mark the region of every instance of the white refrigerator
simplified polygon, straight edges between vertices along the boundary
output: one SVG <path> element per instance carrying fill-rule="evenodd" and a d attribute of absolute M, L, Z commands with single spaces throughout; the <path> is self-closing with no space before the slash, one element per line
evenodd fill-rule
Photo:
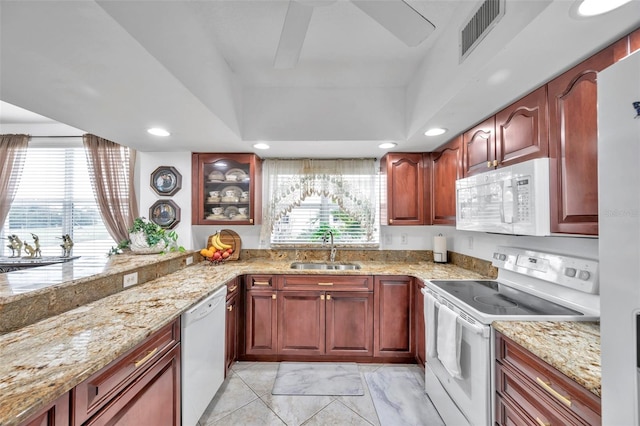
<path fill-rule="evenodd" d="M 597 79 L 598 116 L 599 246 L 601 312 L 602 420 L 603 425 L 639 425 L 639 350 L 640 346 L 638 324 L 640 312 L 640 51 L 599 72 Z"/>

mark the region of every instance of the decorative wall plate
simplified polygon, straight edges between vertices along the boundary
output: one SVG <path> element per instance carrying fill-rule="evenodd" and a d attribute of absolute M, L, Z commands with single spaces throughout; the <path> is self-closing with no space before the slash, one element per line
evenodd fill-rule
<path fill-rule="evenodd" d="M 173 195 L 181 189 L 182 177 L 180 173 L 173 167 L 169 166 L 159 166 L 151 175 L 151 186 L 158 195 L 169 196 Z"/>
<path fill-rule="evenodd" d="M 150 220 L 165 229 L 173 229 L 180 221 L 180 208 L 171 200 L 158 200 L 150 207 L 149 214 Z"/>

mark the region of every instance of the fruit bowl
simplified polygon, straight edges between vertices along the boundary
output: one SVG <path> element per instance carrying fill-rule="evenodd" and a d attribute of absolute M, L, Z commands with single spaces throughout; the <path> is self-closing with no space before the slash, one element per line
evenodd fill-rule
<path fill-rule="evenodd" d="M 199 252 L 207 260 L 213 264 L 217 264 L 231 260 L 238 260 L 239 258 L 241 243 L 240 238 L 236 232 L 228 229 L 223 229 L 208 237 L 207 246 Z"/>

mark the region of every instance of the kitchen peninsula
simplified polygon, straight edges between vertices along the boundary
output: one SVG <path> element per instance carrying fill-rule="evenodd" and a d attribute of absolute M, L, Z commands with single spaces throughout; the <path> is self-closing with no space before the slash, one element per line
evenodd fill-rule
<path fill-rule="evenodd" d="M 43 407 L 60 397 L 150 336 L 173 322 L 191 306 L 238 276 L 254 274 L 291 274 L 290 264 L 292 260 L 286 256 L 274 257 L 249 257 L 243 253 L 244 260 L 215 266 L 200 261 L 196 253 L 141 256 L 119 256 L 106 262 L 101 268 L 94 264 L 93 273 L 82 275 L 78 261 L 77 279 L 54 275 L 55 284 L 50 288 L 33 290 L 34 297 L 12 290 L 12 276 L 0 275 L 3 306 L 20 300 L 39 299 L 54 301 L 63 294 L 81 298 L 83 294 L 91 292 L 86 283 L 97 277 L 103 278 L 102 291 L 110 294 L 45 319 L 1 335 L 2 361 L 0 368 L 0 424 L 7 425 L 19 424 Z M 420 280 L 435 279 L 477 279 L 488 275 L 450 264 L 438 264 L 427 260 L 393 259 L 393 261 L 367 260 L 357 261 L 362 269 L 354 271 L 323 271 L 297 270 L 296 275 L 330 274 L 349 275 L 401 275 L 414 277 Z M 138 270 L 142 283 L 122 291 L 122 276 Z M 189 256 L 196 258 L 193 266 L 185 267 Z M 4 307 L 0 313 L 4 323 L 6 316 Z"/>

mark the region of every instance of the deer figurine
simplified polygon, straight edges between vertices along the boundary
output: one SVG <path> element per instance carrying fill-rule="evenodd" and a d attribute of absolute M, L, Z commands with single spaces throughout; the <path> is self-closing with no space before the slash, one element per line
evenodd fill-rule
<path fill-rule="evenodd" d="M 38 235 L 31 233 L 32 236 L 34 241 L 35 257 L 40 257 L 41 259 L 42 255 Z"/>
<path fill-rule="evenodd" d="M 19 238 L 16 234 L 12 234 L 7 237 L 10 242 L 10 244 L 6 246 L 12 250 L 12 258 L 16 257 L 20 257 L 23 245 L 22 241 Z"/>
<path fill-rule="evenodd" d="M 66 234 L 62 236 L 63 243 L 60 245 L 63 249 L 63 252 L 62 257 L 69 257 L 74 244 L 69 234 Z"/>

